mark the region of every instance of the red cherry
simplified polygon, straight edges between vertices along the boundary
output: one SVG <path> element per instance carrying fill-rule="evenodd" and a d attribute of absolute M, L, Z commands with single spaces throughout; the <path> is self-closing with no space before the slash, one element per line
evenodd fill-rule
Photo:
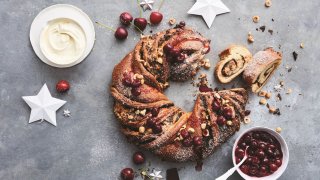
<path fill-rule="evenodd" d="M 254 139 L 251 143 L 250 147 L 253 149 L 256 149 L 258 146 L 258 142 L 255 140 Z"/>
<path fill-rule="evenodd" d="M 159 124 L 157 124 L 152 128 L 153 132 L 157 134 L 162 132 L 162 126 Z"/>
<path fill-rule="evenodd" d="M 183 145 L 186 147 L 191 147 L 192 146 L 192 142 L 193 142 L 191 138 L 187 138 L 183 140 Z"/>
<path fill-rule="evenodd" d="M 239 149 L 236 149 L 235 153 L 238 158 L 242 159 L 245 155 L 245 153 L 243 149 L 237 148 Z"/>
<path fill-rule="evenodd" d="M 128 35 L 128 33 L 126 29 L 122 27 L 118 27 L 117 30 L 116 30 L 114 35 L 117 39 L 122 40 L 126 39 Z"/>
<path fill-rule="evenodd" d="M 152 12 L 150 15 L 150 22 L 153 24 L 158 24 L 162 21 L 163 17 L 163 15 L 159 12 Z"/>
<path fill-rule="evenodd" d="M 181 62 L 185 60 L 186 58 L 185 54 L 180 53 L 176 60 L 179 62 Z"/>
<path fill-rule="evenodd" d="M 56 85 L 56 89 L 59 93 L 63 93 L 68 91 L 70 87 L 70 85 L 68 81 L 64 80 L 60 80 Z"/>
<path fill-rule="evenodd" d="M 242 165 L 241 164 L 240 169 L 243 173 L 248 174 L 249 172 L 249 166 L 247 165 Z"/>
<path fill-rule="evenodd" d="M 252 157 L 252 164 L 255 165 L 259 165 L 260 163 L 260 162 L 259 158 L 255 157 Z"/>
<path fill-rule="evenodd" d="M 277 171 L 278 167 L 276 164 L 272 163 L 269 165 L 269 168 L 272 173 L 273 172 Z"/>
<path fill-rule="evenodd" d="M 212 88 L 207 87 L 209 86 L 204 85 L 200 85 L 199 87 L 199 91 L 202 92 L 212 92 L 213 91 Z"/>
<path fill-rule="evenodd" d="M 181 54 L 179 49 L 174 49 L 174 48 L 170 51 L 170 55 L 173 57 L 178 58 L 180 55 Z"/>
<path fill-rule="evenodd" d="M 134 25 L 142 31 L 145 30 L 145 29 L 147 25 L 147 20 L 144 18 L 135 18 L 134 21 Z"/>
<path fill-rule="evenodd" d="M 173 47 L 171 44 L 166 44 L 163 48 L 164 53 L 168 55 L 170 55 L 168 54 L 172 51 Z"/>
<path fill-rule="evenodd" d="M 279 168 L 282 164 L 282 160 L 278 159 L 277 160 L 276 158 L 275 163 Z"/>
<path fill-rule="evenodd" d="M 251 166 L 250 171 L 249 169 L 250 174 L 254 176 L 255 175 L 257 174 L 258 170 L 259 169 L 255 166 Z"/>
<path fill-rule="evenodd" d="M 264 151 L 262 150 L 258 150 L 256 153 L 256 154 L 260 159 L 264 159 L 265 155 Z"/>
<path fill-rule="evenodd" d="M 221 126 L 226 124 L 226 119 L 222 116 L 218 116 L 217 120 L 217 124 Z"/>
<path fill-rule="evenodd" d="M 135 96 L 139 96 L 141 94 L 141 90 L 138 88 L 132 88 L 131 91 L 132 95 Z"/>
<path fill-rule="evenodd" d="M 156 125 L 156 120 L 152 118 L 151 118 L 147 120 L 146 125 L 147 127 L 152 128 Z"/>
<path fill-rule="evenodd" d="M 199 146 L 202 144 L 202 138 L 199 136 L 195 136 L 194 138 L 193 136 L 193 141 L 194 145 Z"/>
<path fill-rule="evenodd" d="M 134 178 L 134 172 L 132 168 L 124 168 L 121 172 L 121 178 L 124 180 L 133 180 Z"/>
<path fill-rule="evenodd" d="M 189 134 L 187 130 L 186 129 L 182 129 L 180 132 L 180 134 L 184 139 L 190 136 L 189 135 Z"/>
<path fill-rule="evenodd" d="M 224 107 L 223 110 L 223 116 L 227 119 L 232 119 L 234 114 L 233 115 L 233 111 L 232 108 L 228 107 Z"/>
<path fill-rule="evenodd" d="M 185 27 L 186 23 L 184 21 L 180 21 L 178 25 L 176 26 L 179 28 L 181 28 Z"/>
<path fill-rule="evenodd" d="M 259 174 L 262 178 L 262 176 L 266 176 L 267 174 L 267 170 L 266 166 L 261 166 L 259 170 Z"/>
<path fill-rule="evenodd" d="M 123 12 L 122 14 L 121 12 L 120 18 L 120 22 L 124 25 L 130 25 L 130 24 L 133 20 L 133 18 L 131 14 L 127 12 Z"/>
<path fill-rule="evenodd" d="M 152 108 L 151 111 L 152 117 L 156 117 L 159 113 L 160 109 L 158 108 Z"/>
<path fill-rule="evenodd" d="M 221 107 L 221 105 L 219 101 L 219 100 L 214 99 L 212 103 L 212 109 L 215 111 L 219 111 Z"/>
<path fill-rule="evenodd" d="M 143 164 L 145 161 L 145 157 L 143 153 L 139 151 L 137 153 L 136 151 L 133 155 L 133 162 L 136 164 Z"/>

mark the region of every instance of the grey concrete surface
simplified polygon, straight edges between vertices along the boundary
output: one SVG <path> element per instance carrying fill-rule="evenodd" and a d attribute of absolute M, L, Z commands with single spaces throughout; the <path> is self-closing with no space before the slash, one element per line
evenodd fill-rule
<path fill-rule="evenodd" d="M 118 16 L 122 11 L 128 11 L 137 17 L 139 13 L 134 0 L 113 1 L 109 0 L 65 0 L 0 0 L 0 7 L 0 164 L 0 179 L 9 180 L 14 179 L 31 180 L 118 179 L 120 170 L 125 167 L 140 168 L 131 162 L 131 155 L 138 149 L 133 145 L 129 144 L 118 129 L 119 125 L 112 113 L 113 100 L 108 90 L 113 67 L 134 47 L 140 36 L 130 27 L 128 40 L 121 42 L 116 41 L 112 32 L 96 26 L 96 44 L 91 54 L 83 63 L 68 69 L 53 68 L 41 62 L 33 52 L 28 38 L 30 25 L 37 13 L 47 6 L 59 3 L 70 3 L 84 10 L 92 19 L 115 27 L 119 25 Z M 280 179 L 286 180 L 301 179 L 320 179 L 320 158 L 319 154 L 320 142 L 319 131 L 320 127 L 319 66 L 320 0 L 273 0 L 272 8 L 264 8 L 264 1 L 238 0 L 224 0 L 223 2 L 231 9 L 231 13 L 218 16 L 209 30 L 201 17 L 187 15 L 187 11 L 193 4 L 195 0 L 167 0 L 162 9 L 164 19 L 161 25 L 156 27 L 149 27 L 144 31 L 148 34 L 151 28 L 154 32 L 168 28 L 167 22 L 170 17 L 186 21 L 187 25 L 194 27 L 205 36 L 212 39 L 212 50 L 208 56 L 213 67 L 218 58 L 217 54 L 231 43 L 246 44 L 253 53 L 269 46 L 273 46 L 283 52 L 283 63 L 267 85 L 266 90 L 273 91 L 273 86 L 284 80 L 286 88 L 292 88 L 294 93 L 287 95 L 282 90 L 283 101 L 277 102 L 274 97 L 268 102 L 280 108 L 281 116 L 270 115 L 266 108 L 258 105 L 259 98 L 251 94 L 248 109 L 252 109 L 252 124 L 242 126 L 241 130 L 205 161 L 202 172 L 195 172 L 195 163 L 176 163 L 164 162 L 146 151 L 147 158 L 152 167 L 162 170 L 164 175 L 167 168 L 178 167 L 181 179 L 213 179 L 224 172 L 232 166 L 231 149 L 235 139 L 240 132 L 254 126 L 264 126 L 272 128 L 281 127 L 283 130 L 282 134 L 289 146 L 290 158 L 288 168 Z M 57 112 L 57 128 L 45 122 L 28 124 L 30 109 L 20 96 L 36 95 L 45 82 L 54 96 L 69 102 Z M 196 89 L 188 82 L 183 83 L 172 83 L 166 94 L 177 104 L 188 111 L 192 108 L 194 98 L 192 95 Z M 61 79 L 69 80 L 72 86 L 69 92 L 62 95 L 55 92 L 55 83 Z M 207 73 L 213 87 L 221 87 L 242 86 L 239 79 L 226 86 L 219 84 L 213 77 L 211 68 Z M 247 44 L 246 37 L 250 30 L 254 36 L 256 41 L 251 45 Z M 68 118 L 63 117 L 62 112 L 63 108 L 72 110 L 72 117 Z M 259 15 L 262 19 L 257 25 L 251 19 L 253 15 Z M 254 30 L 262 25 L 266 25 L 265 33 Z M 293 50 L 298 52 L 298 60 L 294 61 L 292 55 Z M 286 65 L 293 66 L 291 73 L 286 71 Z M 240 179 L 239 175 L 235 174 L 229 179 Z M 305 45 L 304 50 L 298 47 L 302 41 Z M 273 29 L 273 35 L 268 34 L 267 29 Z M 142 14 L 148 18 L 149 11 Z M 155 8 L 160 4 L 156 1 Z"/>

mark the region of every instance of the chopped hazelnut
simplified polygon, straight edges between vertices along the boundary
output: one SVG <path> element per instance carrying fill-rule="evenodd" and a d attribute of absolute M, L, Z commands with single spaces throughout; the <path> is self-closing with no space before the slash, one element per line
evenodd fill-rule
<path fill-rule="evenodd" d="M 261 97 L 265 97 L 267 93 L 268 92 L 261 90 L 263 91 L 261 91 L 257 94 Z"/>
<path fill-rule="evenodd" d="M 253 16 L 252 20 L 253 20 L 254 23 L 258 23 L 260 19 L 260 17 L 258 16 Z"/>
<path fill-rule="evenodd" d="M 290 88 L 289 88 L 286 93 L 287 94 L 291 94 L 292 93 L 292 89 Z"/>
<path fill-rule="evenodd" d="M 284 81 L 280 81 L 280 85 L 283 86 L 284 86 Z"/>
<path fill-rule="evenodd" d="M 206 69 L 210 69 L 211 66 L 210 63 L 209 64 L 208 62 L 204 64 L 204 68 Z"/>
<path fill-rule="evenodd" d="M 158 58 L 157 61 L 158 63 L 162 64 L 163 63 L 163 59 L 162 58 Z"/>
<path fill-rule="evenodd" d="M 266 92 L 265 98 L 270 99 L 270 98 L 272 94 L 269 92 L 267 94 Z"/>
<path fill-rule="evenodd" d="M 147 131 L 147 133 L 152 134 L 150 133 L 154 133 L 153 132 L 151 128 L 148 128 Z"/>
<path fill-rule="evenodd" d="M 201 125 L 201 129 L 206 129 L 206 123 L 202 123 Z"/>
<path fill-rule="evenodd" d="M 222 98 L 221 97 L 218 93 L 214 93 L 214 97 L 218 99 Z"/>
<path fill-rule="evenodd" d="M 139 128 L 139 133 L 144 133 L 145 131 L 145 127 L 141 126 Z"/>
<path fill-rule="evenodd" d="M 282 128 L 278 127 L 274 130 L 276 130 L 276 132 L 280 133 L 282 130 Z"/>
<path fill-rule="evenodd" d="M 145 115 L 146 111 L 146 109 L 142 110 L 140 112 L 141 115 Z"/>
<path fill-rule="evenodd" d="M 250 33 L 249 31 L 247 39 L 249 43 L 253 43 L 254 42 L 254 38 L 252 34 L 251 35 L 251 31 Z"/>
<path fill-rule="evenodd" d="M 272 4 L 271 0 L 265 0 L 265 5 L 266 7 L 270 7 Z"/>
<path fill-rule="evenodd" d="M 134 117 L 131 115 L 129 115 L 128 118 L 130 120 L 132 120 Z"/>
<path fill-rule="evenodd" d="M 193 133 L 195 132 L 194 128 L 188 128 L 188 132 Z"/>
<path fill-rule="evenodd" d="M 144 82 L 144 79 L 142 79 L 140 80 L 141 84 L 144 84 L 145 80 Z"/>
<path fill-rule="evenodd" d="M 135 114 L 139 115 L 137 114 L 140 114 L 140 110 L 137 110 L 136 109 Z"/>
<path fill-rule="evenodd" d="M 246 116 L 244 119 L 244 123 L 247 124 L 251 122 L 251 121 L 250 117 Z"/>
<path fill-rule="evenodd" d="M 304 43 L 301 43 L 300 45 L 300 49 L 301 47 L 303 50 L 304 46 Z"/>
<path fill-rule="evenodd" d="M 174 18 L 170 18 L 169 20 L 169 24 L 172 25 L 174 25 L 176 23 L 176 19 Z"/>
<path fill-rule="evenodd" d="M 276 112 L 276 108 L 275 107 L 271 107 L 270 105 L 269 110 L 270 113 L 275 113 Z"/>
<path fill-rule="evenodd" d="M 259 104 L 264 105 L 268 102 L 267 101 L 265 98 L 261 98 L 259 102 Z"/>
<path fill-rule="evenodd" d="M 232 121 L 227 121 L 227 125 L 230 126 L 234 125 L 233 124 Z"/>

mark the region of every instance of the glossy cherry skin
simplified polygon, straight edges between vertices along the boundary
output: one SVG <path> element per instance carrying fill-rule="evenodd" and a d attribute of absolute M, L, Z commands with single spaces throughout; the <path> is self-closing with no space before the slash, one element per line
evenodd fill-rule
<path fill-rule="evenodd" d="M 186 129 L 182 129 L 180 132 L 180 134 L 184 139 L 188 137 L 189 137 L 189 133 Z"/>
<path fill-rule="evenodd" d="M 143 164 L 145 161 L 145 157 L 143 153 L 139 151 L 137 153 L 136 151 L 133 155 L 133 162 L 136 164 Z"/>
<path fill-rule="evenodd" d="M 122 24 L 128 26 L 126 25 L 130 25 L 130 24 L 133 20 L 133 18 L 131 14 L 127 12 L 123 12 L 120 16 L 120 21 Z"/>
<path fill-rule="evenodd" d="M 200 85 L 199 87 L 199 91 L 202 92 L 212 92 L 213 91 L 212 88 L 207 87 L 209 86 L 204 85 Z"/>
<path fill-rule="evenodd" d="M 192 146 L 192 142 L 193 142 L 192 138 L 187 138 L 183 140 L 183 145 L 186 147 L 191 147 Z"/>
<path fill-rule="evenodd" d="M 147 20 L 144 18 L 135 18 L 134 21 L 134 25 L 142 31 L 144 31 L 147 25 Z"/>
<path fill-rule="evenodd" d="M 269 165 L 269 168 L 272 173 L 273 172 L 277 171 L 278 167 L 276 164 L 272 163 Z"/>
<path fill-rule="evenodd" d="M 224 107 L 223 110 L 223 116 L 227 119 L 232 119 L 233 117 L 233 109 L 229 107 Z"/>
<path fill-rule="evenodd" d="M 219 100 L 214 99 L 212 103 L 212 109 L 215 111 L 219 111 L 221 107 L 221 105 L 219 101 Z"/>
<path fill-rule="evenodd" d="M 153 132 L 157 134 L 162 132 L 162 126 L 159 124 L 155 124 L 157 125 L 154 125 L 153 129 L 152 127 Z"/>
<path fill-rule="evenodd" d="M 134 178 L 134 172 L 132 168 L 124 168 L 121 172 L 121 176 L 122 180 L 133 180 Z"/>
<path fill-rule="evenodd" d="M 222 126 L 226 124 L 226 119 L 222 116 L 218 116 L 217 121 L 216 121 L 218 125 Z"/>
<path fill-rule="evenodd" d="M 153 24 L 158 24 L 162 21 L 163 17 L 163 15 L 159 12 L 152 12 L 150 15 L 150 22 Z"/>
<path fill-rule="evenodd" d="M 139 96 L 141 94 L 141 90 L 138 88 L 132 88 L 131 91 L 132 95 L 135 96 Z"/>
<path fill-rule="evenodd" d="M 158 108 L 152 108 L 151 111 L 152 117 L 156 117 L 159 113 L 160 109 Z"/>
<path fill-rule="evenodd" d="M 66 92 L 70 89 L 70 85 L 68 81 L 64 80 L 60 80 L 56 85 L 56 90 L 60 93 L 62 93 Z"/>
<path fill-rule="evenodd" d="M 199 136 L 195 136 L 193 139 L 193 141 L 194 145 L 199 146 L 202 144 L 202 138 Z"/>
<path fill-rule="evenodd" d="M 126 39 L 128 35 L 128 33 L 126 29 L 122 27 L 118 27 L 120 28 L 116 28 L 118 29 L 116 30 L 114 35 L 117 39 L 122 40 Z"/>
<path fill-rule="evenodd" d="M 163 48 L 163 50 L 166 55 L 170 55 L 170 53 L 173 49 L 173 46 L 170 44 L 166 44 Z"/>

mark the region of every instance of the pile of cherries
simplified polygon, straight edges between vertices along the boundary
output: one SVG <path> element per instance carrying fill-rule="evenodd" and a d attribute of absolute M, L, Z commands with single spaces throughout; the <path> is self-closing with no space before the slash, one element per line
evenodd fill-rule
<path fill-rule="evenodd" d="M 240 166 L 240 170 L 244 173 L 250 176 L 261 177 L 267 176 L 273 174 L 282 165 L 282 161 L 283 155 L 281 150 L 281 146 L 277 139 L 269 133 L 261 131 L 252 131 L 254 132 L 249 132 L 244 135 L 239 141 L 236 148 L 235 153 L 236 163 L 238 164 L 242 159 L 245 155 L 245 149 L 248 147 L 247 151 L 248 157 L 246 161 Z"/>
<path fill-rule="evenodd" d="M 216 121 L 218 125 L 222 126 L 226 124 L 227 120 L 232 120 L 233 117 L 234 119 L 234 112 L 232 108 L 227 106 L 222 106 L 220 100 L 215 98 L 214 99 L 212 103 L 212 110 L 216 112 L 218 116 Z"/>
<path fill-rule="evenodd" d="M 133 88 L 131 90 L 132 95 L 137 96 L 138 96 L 142 93 L 141 92 L 139 88 L 141 85 L 141 81 L 138 79 L 134 78 L 134 73 L 132 72 L 125 72 L 123 75 L 122 83 L 126 86 Z"/>
<path fill-rule="evenodd" d="M 190 133 L 185 129 L 182 129 L 180 132 L 180 134 L 183 138 L 182 145 L 183 143 L 183 146 L 187 147 L 191 147 L 193 145 L 197 147 L 202 145 L 202 137 L 200 136 L 195 136 L 191 137 Z"/>
<path fill-rule="evenodd" d="M 162 127 L 161 123 L 159 123 L 155 117 L 159 114 L 160 109 L 158 108 L 153 108 L 150 110 L 152 117 L 147 120 L 146 125 L 149 128 L 151 128 L 153 133 L 157 134 L 162 132 Z"/>
<path fill-rule="evenodd" d="M 134 19 L 132 15 L 128 12 L 124 12 L 120 14 L 120 21 L 124 26 L 128 26 L 133 23 L 131 22 L 133 21 L 134 27 L 135 25 L 136 29 L 140 30 L 141 32 L 144 31 L 148 23 L 146 19 L 141 17 L 136 18 Z M 150 20 L 151 24 L 155 25 L 159 24 L 162 20 L 163 19 L 163 15 L 159 12 L 157 11 L 155 11 L 150 14 Z M 118 27 L 115 32 L 115 34 L 114 34 L 117 39 L 122 40 L 126 39 L 128 35 L 128 32 L 125 27 Z"/>
<path fill-rule="evenodd" d="M 120 175 L 122 180 L 133 180 L 135 176 L 134 170 L 131 168 L 125 168 L 121 170 Z M 132 159 L 135 164 L 140 165 L 144 163 L 145 161 L 145 155 L 141 152 L 139 151 L 134 153 Z"/>

